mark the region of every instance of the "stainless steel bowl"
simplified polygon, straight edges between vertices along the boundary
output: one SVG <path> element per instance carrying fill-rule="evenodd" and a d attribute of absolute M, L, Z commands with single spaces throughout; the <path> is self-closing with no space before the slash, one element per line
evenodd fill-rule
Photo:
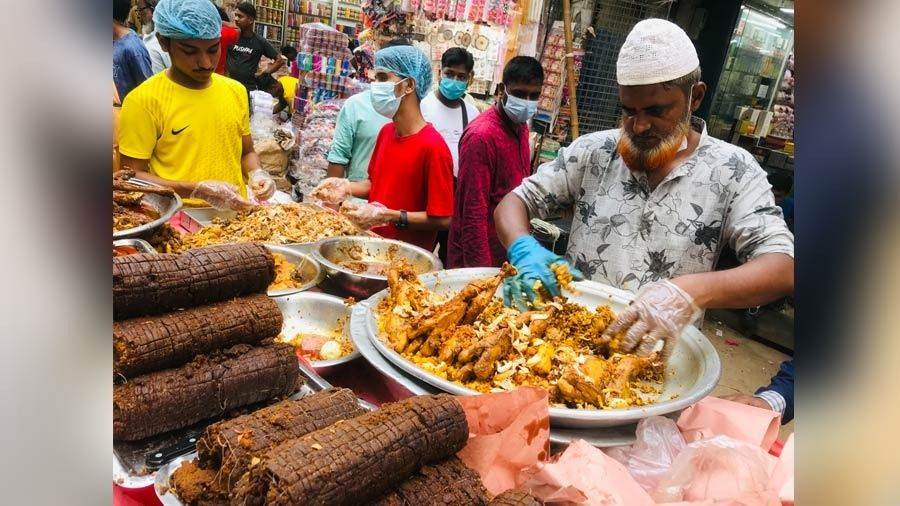
<path fill-rule="evenodd" d="M 182 202 L 181 197 L 176 194 L 171 196 L 147 193 L 143 197 L 143 202 L 149 205 L 159 214 L 159 218 L 141 226 L 119 231 L 113 231 L 113 239 L 124 239 L 150 235 L 157 229 L 169 220 L 182 206 Z M 142 180 L 136 179 L 132 179 L 128 182 L 140 186 L 150 187 L 159 186 Z"/>
<path fill-rule="evenodd" d="M 140 253 L 156 254 L 157 252 L 147 241 L 140 239 L 119 239 L 112 242 L 114 248 L 116 247 L 129 246 L 134 248 Z"/>
<path fill-rule="evenodd" d="M 265 244 L 265 247 L 274 253 L 278 253 L 284 256 L 288 262 L 300 268 L 301 278 L 306 281 L 298 287 L 273 290 L 268 290 L 266 294 L 270 297 L 277 297 L 308 290 L 318 285 L 324 277 L 324 271 L 318 262 L 310 254 L 303 252 L 300 248 L 289 246 L 278 246 Z"/>
<path fill-rule="evenodd" d="M 439 259 L 430 252 L 416 246 L 400 241 L 376 237 L 352 236 L 348 237 L 336 237 L 320 241 L 314 253 L 315 257 L 325 269 L 328 283 L 337 288 L 342 290 L 359 299 L 364 299 L 387 287 L 387 275 L 359 273 L 342 264 L 352 261 L 375 264 L 384 264 L 400 258 L 406 259 L 419 274 L 441 270 L 443 266 Z"/>
<path fill-rule="evenodd" d="M 274 298 L 282 313 L 283 321 L 282 336 L 290 338 L 299 333 L 311 333 L 329 336 L 338 326 L 343 325 L 342 330 L 345 337 L 349 338 L 350 314 L 351 308 L 340 298 L 318 292 L 305 292 Z M 322 373 L 331 368 L 336 367 L 360 357 L 359 351 L 355 349 L 350 354 L 331 360 L 311 361 L 317 372 Z"/>

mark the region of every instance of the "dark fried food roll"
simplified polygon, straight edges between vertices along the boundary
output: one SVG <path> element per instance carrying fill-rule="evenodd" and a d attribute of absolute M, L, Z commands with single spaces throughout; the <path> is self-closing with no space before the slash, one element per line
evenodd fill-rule
<path fill-rule="evenodd" d="M 380 409 L 289 441 L 272 449 L 261 462 L 252 467 L 246 478 L 239 484 L 233 501 L 237 504 L 304 505 L 344 505 L 365 503 L 379 498 L 387 491 L 399 485 L 423 466 L 452 456 L 464 446 L 468 438 L 468 425 L 461 405 L 451 396 L 444 394 L 416 397 L 384 405 Z"/>
<path fill-rule="evenodd" d="M 156 316 L 134 318 L 113 323 L 114 373 L 129 378 L 146 373 L 179 366 L 188 362 L 198 355 L 239 344 L 256 344 L 265 339 L 278 335 L 282 327 L 282 316 L 278 305 L 263 293 Z"/>
<path fill-rule="evenodd" d="M 412 476 L 374 504 L 376 506 L 417 506 L 426 504 L 432 506 L 484 506 L 488 500 L 488 494 L 477 473 L 467 467 L 464 463 L 454 456 L 438 463 L 424 466 Z"/>
<path fill-rule="evenodd" d="M 490 501 L 489 506 L 542 506 L 544 503 L 539 500 L 526 491 L 518 489 L 511 489 L 500 494 Z"/>
<path fill-rule="evenodd" d="M 114 439 L 128 441 L 137 440 L 189 426 L 200 421 L 222 415 L 227 411 L 267 400 L 286 396 L 296 391 L 302 383 L 293 346 L 285 343 L 274 343 L 257 347 L 242 344 L 209 356 L 199 356 L 193 361 L 179 368 L 164 370 L 137 377 L 123 384 L 114 386 Z"/>

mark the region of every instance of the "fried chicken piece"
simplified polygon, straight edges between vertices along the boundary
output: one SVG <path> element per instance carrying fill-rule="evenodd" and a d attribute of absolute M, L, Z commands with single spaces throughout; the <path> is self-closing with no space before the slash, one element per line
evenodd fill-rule
<path fill-rule="evenodd" d="M 504 279 L 515 274 L 515 269 L 510 263 L 504 263 L 499 273 L 493 277 L 475 281 L 471 283 L 480 293 L 473 298 L 465 315 L 461 324 L 466 325 L 474 322 L 491 302 L 497 289 Z"/>
<path fill-rule="evenodd" d="M 451 304 L 446 311 L 437 313 L 436 321 L 430 333 L 424 340 L 419 352 L 423 356 L 433 356 L 442 346 L 444 334 L 449 335 L 456 329 L 458 323 L 465 313 L 466 309 L 465 305 L 461 303 Z"/>
<path fill-rule="evenodd" d="M 616 349 L 618 343 L 617 339 L 610 341 L 605 340 L 603 337 L 604 332 L 611 322 L 615 319 L 615 315 L 609 306 L 604 305 L 596 308 L 592 314 L 590 330 L 588 332 L 588 337 L 596 352 L 603 354 L 607 354 Z"/>
<path fill-rule="evenodd" d="M 511 346 L 511 332 L 509 328 L 505 328 L 501 332 L 493 334 L 487 337 L 482 341 L 481 346 L 483 351 L 474 366 L 474 372 L 476 377 L 483 380 L 490 378 L 494 374 L 498 362 L 500 358 L 505 356 L 509 353 Z"/>
<path fill-rule="evenodd" d="M 438 357 L 442 361 L 449 364 L 454 362 L 461 351 L 465 348 L 469 346 L 479 338 L 471 325 L 464 325 L 457 328 L 442 342 Z"/>
<path fill-rule="evenodd" d="M 143 193 L 137 192 L 128 192 L 113 190 L 113 202 L 124 206 L 133 207 L 140 206 L 143 197 Z"/>
<path fill-rule="evenodd" d="M 475 377 L 474 368 L 473 364 L 469 363 L 458 369 L 456 373 L 452 378 L 455 382 L 456 381 L 464 383 L 473 380 Z"/>
<path fill-rule="evenodd" d="M 574 403 L 584 403 L 601 407 L 605 405 L 602 391 L 610 379 L 612 372 L 611 364 L 599 357 L 589 357 L 582 366 L 572 365 L 567 369 L 557 383 L 561 395 L 566 401 Z"/>
<path fill-rule="evenodd" d="M 655 355 L 648 357 L 640 357 L 633 355 L 619 355 L 611 379 L 607 387 L 624 400 L 631 402 L 634 398 L 633 392 L 630 383 L 642 375 L 648 368 L 652 367 L 656 359 Z M 611 360 L 616 361 L 615 357 Z"/>
<path fill-rule="evenodd" d="M 546 377 L 550 372 L 552 368 L 552 360 L 555 353 L 555 348 L 550 342 L 545 342 L 537 347 L 536 352 L 526 361 L 526 365 L 533 373 Z"/>
<path fill-rule="evenodd" d="M 401 260 L 392 264 L 387 274 L 389 293 L 388 297 L 384 300 L 381 306 L 384 322 L 384 329 L 388 335 L 391 346 L 398 351 L 402 351 L 407 347 L 412 329 L 408 318 L 403 315 L 404 311 L 411 312 L 419 308 L 421 299 L 419 292 L 422 288 L 415 272 L 407 262 Z"/>

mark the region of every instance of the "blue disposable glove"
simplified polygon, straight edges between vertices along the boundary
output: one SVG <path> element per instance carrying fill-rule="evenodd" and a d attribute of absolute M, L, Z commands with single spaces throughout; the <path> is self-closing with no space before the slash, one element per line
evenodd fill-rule
<path fill-rule="evenodd" d="M 503 288 L 504 304 L 523 312 L 527 310 L 529 302 L 533 302 L 537 296 L 534 289 L 535 282 L 540 280 L 544 288 L 554 297 L 560 295 L 560 289 L 555 275 L 550 266 L 560 264 L 568 264 L 564 258 L 542 247 L 532 235 L 524 235 L 515 240 L 508 249 L 508 256 L 509 260 L 517 270 L 517 274 L 504 280 Z M 583 274 L 569 265 L 569 269 L 574 279 L 579 280 L 584 279 Z"/>

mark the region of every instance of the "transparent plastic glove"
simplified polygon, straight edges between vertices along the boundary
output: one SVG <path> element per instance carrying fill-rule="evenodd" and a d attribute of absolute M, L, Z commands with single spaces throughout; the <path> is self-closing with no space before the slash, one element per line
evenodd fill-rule
<path fill-rule="evenodd" d="M 352 196 L 350 181 L 343 178 L 329 177 L 320 182 L 312 192 L 310 196 L 328 204 L 338 204 Z"/>
<path fill-rule="evenodd" d="M 533 236 L 525 235 L 513 241 L 508 250 L 508 256 L 509 260 L 517 270 L 517 275 L 504 279 L 503 290 L 504 302 L 507 306 L 514 307 L 520 311 L 526 311 L 529 303 L 534 301 L 537 296 L 534 287 L 536 281 L 540 281 L 544 288 L 554 297 L 560 295 L 560 289 L 554 272 L 549 268 L 554 265 L 563 264 L 568 265 L 567 261 L 562 257 L 553 253 L 542 246 Z M 583 274 L 569 265 L 569 270 L 576 280 L 584 279 Z"/>
<path fill-rule="evenodd" d="M 700 309 L 686 292 L 668 280 L 648 284 L 639 291 L 636 298 L 627 309 L 621 312 L 604 333 L 603 338 L 606 343 L 624 333 L 618 344 L 617 349 L 622 352 L 636 352 L 640 356 L 647 356 L 660 351 L 663 360 L 668 359 L 674 347 L 678 337 L 686 326 L 694 322 L 700 316 Z"/>
<path fill-rule="evenodd" d="M 256 169 L 249 174 L 248 183 L 257 201 L 262 202 L 267 200 L 274 195 L 276 188 L 273 178 L 263 169 Z"/>
<path fill-rule="evenodd" d="M 352 221 L 356 225 L 362 229 L 366 230 L 389 223 L 392 218 L 388 215 L 389 211 L 384 205 L 377 202 L 373 203 L 345 201 L 341 205 L 340 212 Z"/>
<path fill-rule="evenodd" d="M 253 208 L 254 204 L 242 197 L 235 186 L 227 182 L 211 180 L 207 180 L 197 184 L 189 198 L 203 199 L 211 206 L 220 210 L 233 210 L 240 211 Z"/>

